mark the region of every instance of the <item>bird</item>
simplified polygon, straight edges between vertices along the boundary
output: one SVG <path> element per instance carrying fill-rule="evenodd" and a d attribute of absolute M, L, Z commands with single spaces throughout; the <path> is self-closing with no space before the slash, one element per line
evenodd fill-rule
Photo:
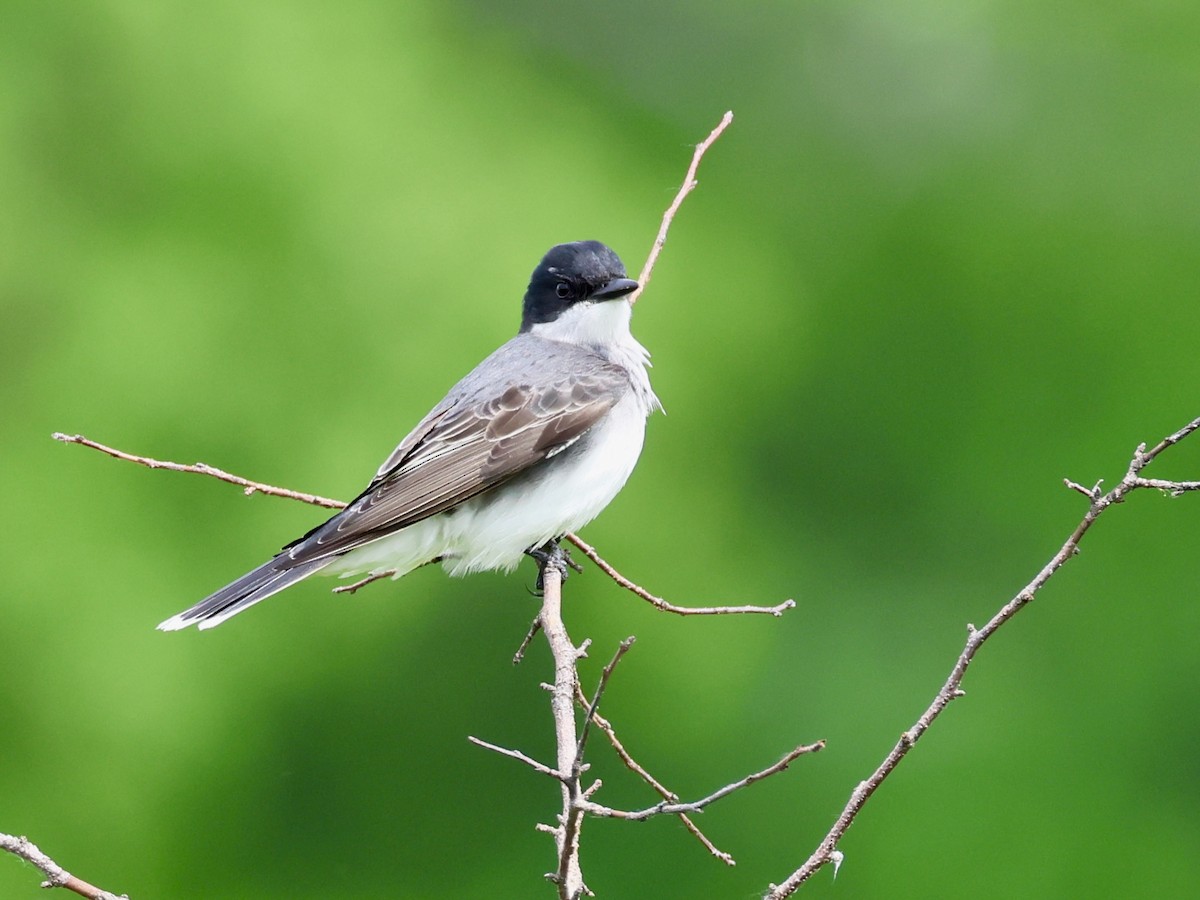
<path fill-rule="evenodd" d="M 439 563 L 451 577 L 487 570 L 511 571 L 526 554 L 543 562 L 566 533 L 576 531 L 596 517 L 623 488 L 642 452 L 647 418 L 662 407 L 648 380 L 649 353 L 631 334 L 632 294 L 640 285 L 628 276 L 618 254 L 599 241 L 586 240 L 552 246 L 533 271 L 524 298 L 519 331 L 460 380 L 393 450 L 361 493 L 340 512 L 282 548 L 273 558 L 157 626 L 162 631 L 213 627 L 314 574 L 399 577 L 426 564 Z"/>

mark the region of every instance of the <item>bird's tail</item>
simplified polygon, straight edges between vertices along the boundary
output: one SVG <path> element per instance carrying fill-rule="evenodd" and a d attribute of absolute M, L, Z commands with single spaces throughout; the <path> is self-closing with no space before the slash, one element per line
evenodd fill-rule
<path fill-rule="evenodd" d="M 160 631 L 176 631 L 195 624 L 201 629 L 212 628 L 247 608 L 303 579 L 331 563 L 336 557 L 319 558 L 288 567 L 289 560 L 286 554 L 281 555 L 255 569 L 186 610 L 168 619 L 157 626 Z"/>

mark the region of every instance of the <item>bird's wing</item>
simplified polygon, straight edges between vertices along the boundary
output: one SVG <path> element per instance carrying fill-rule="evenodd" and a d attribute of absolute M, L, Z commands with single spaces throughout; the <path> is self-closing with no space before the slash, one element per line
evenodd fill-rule
<path fill-rule="evenodd" d="M 608 413 L 630 387 L 627 373 L 619 365 L 605 364 L 593 366 L 586 374 L 567 374 L 539 388 L 526 383 L 512 383 L 497 395 L 468 402 L 443 404 L 433 410 L 395 450 L 365 491 L 341 513 L 284 549 L 290 566 L 342 553 L 455 506 L 565 449 Z"/>

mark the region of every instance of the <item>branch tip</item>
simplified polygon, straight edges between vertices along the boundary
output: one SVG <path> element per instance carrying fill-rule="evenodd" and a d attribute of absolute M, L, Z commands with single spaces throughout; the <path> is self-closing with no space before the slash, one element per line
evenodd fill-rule
<path fill-rule="evenodd" d="M 651 278 L 654 267 L 665 242 L 674 217 L 685 199 L 697 185 L 696 175 L 701 161 L 707 151 L 731 123 L 733 118 L 732 111 L 727 111 L 711 133 L 695 147 L 692 159 L 681 185 L 674 198 L 664 214 L 650 253 L 638 277 L 639 287 L 629 295 L 629 301 L 631 305 L 635 304 Z"/>

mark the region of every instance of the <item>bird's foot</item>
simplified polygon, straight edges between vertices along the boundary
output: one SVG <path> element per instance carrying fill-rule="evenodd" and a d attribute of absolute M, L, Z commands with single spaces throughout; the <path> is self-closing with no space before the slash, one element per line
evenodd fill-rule
<path fill-rule="evenodd" d="M 535 587 L 535 592 L 539 595 L 544 591 L 543 573 L 546 568 L 553 567 L 560 573 L 561 579 L 564 583 L 568 579 L 569 569 L 573 569 L 578 572 L 582 572 L 583 568 L 572 559 L 568 550 L 560 544 L 559 539 L 552 539 L 540 547 L 533 547 L 526 550 L 526 554 L 532 557 L 538 565 L 539 572 Z"/>

